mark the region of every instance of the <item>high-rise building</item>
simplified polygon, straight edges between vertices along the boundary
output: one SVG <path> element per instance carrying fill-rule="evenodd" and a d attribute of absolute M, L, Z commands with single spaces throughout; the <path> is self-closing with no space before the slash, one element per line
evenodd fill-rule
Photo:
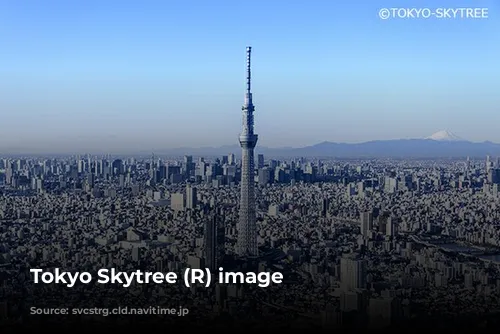
<path fill-rule="evenodd" d="M 386 224 L 386 236 L 394 236 L 396 232 L 397 225 L 396 225 L 394 220 L 392 217 L 388 217 Z"/>
<path fill-rule="evenodd" d="M 197 188 L 188 183 L 186 186 L 186 208 L 188 209 L 192 209 L 196 208 L 197 204 Z"/>
<path fill-rule="evenodd" d="M 500 169 L 498 168 L 490 168 L 487 176 L 489 185 L 490 184 L 499 184 L 500 182 Z"/>
<path fill-rule="evenodd" d="M 95 179 L 95 175 L 93 174 L 88 174 L 87 177 L 87 181 L 88 185 L 92 188 L 94 187 Z"/>
<path fill-rule="evenodd" d="M 191 156 L 186 155 L 185 157 L 184 155 L 184 174 L 189 177 L 190 176 L 192 171 L 194 170 L 193 157 Z"/>
<path fill-rule="evenodd" d="M 228 155 L 228 164 L 230 165 L 234 165 L 236 162 L 235 155 L 232 153 Z"/>
<path fill-rule="evenodd" d="M 258 183 L 263 186 L 268 184 L 270 182 L 271 178 L 271 171 L 269 168 L 265 167 L 258 171 Z"/>
<path fill-rule="evenodd" d="M 360 223 L 361 229 L 361 234 L 366 237 L 369 236 L 369 232 L 370 232 L 373 226 L 373 213 L 371 212 L 364 212 L 362 213 L 361 214 L 361 219 Z"/>
<path fill-rule="evenodd" d="M 171 196 L 171 209 L 175 211 L 180 211 L 184 210 L 185 206 L 185 197 L 183 193 L 173 193 Z"/>
<path fill-rule="evenodd" d="M 205 250 L 204 248 L 205 256 L 205 261 L 206 267 L 210 269 L 213 273 L 217 272 L 219 266 L 221 266 L 224 255 L 225 249 L 225 229 L 223 216 L 219 214 L 214 214 L 208 221 L 205 226 Z"/>
<path fill-rule="evenodd" d="M 356 259 L 345 257 L 341 259 L 341 266 L 340 270 L 341 278 L 341 284 L 345 290 L 350 291 L 358 289 L 362 289 L 366 288 L 366 269 L 367 265 L 365 260 Z"/>
<path fill-rule="evenodd" d="M 254 132 L 254 106 L 252 101 L 251 84 L 251 47 L 247 47 L 247 88 L 245 98 L 245 103 L 242 108 L 243 114 L 243 128 L 239 138 L 240 145 L 242 149 L 241 182 L 241 191 L 238 232 L 237 251 L 238 255 L 243 256 L 258 256 L 256 218 L 254 167 L 254 149 L 257 143 L 258 137 Z"/>
<path fill-rule="evenodd" d="M 122 160 L 121 159 L 117 159 L 113 161 L 111 171 L 112 175 L 119 175 L 123 173 L 124 171 L 124 164 Z"/>
<path fill-rule="evenodd" d="M 259 154 L 258 157 L 257 161 L 257 165 L 258 169 L 260 169 L 264 167 L 264 156 L 263 154 Z"/>

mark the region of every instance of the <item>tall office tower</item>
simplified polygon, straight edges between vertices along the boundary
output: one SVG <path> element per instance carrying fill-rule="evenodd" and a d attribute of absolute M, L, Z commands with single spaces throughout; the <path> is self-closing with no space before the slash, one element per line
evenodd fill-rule
<path fill-rule="evenodd" d="M 239 138 L 240 145 L 242 149 L 241 184 L 241 191 L 238 232 L 237 251 L 238 255 L 243 257 L 248 256 L 258 256 L 256 218 L 254 167 L 254 151 L 258 138 L 257 134 L 254 134 L 254 106 L 252 102 L 251 83 L 251 47 L 247 47 L 247 89 L 245 97 L 245 103 L 242 108 L 243 114 L 243 128 Z"/>
<path fill-rule="evenodd" d="M 341 265 L 340 270 L 341 280 L 341 284 L 344 289 L 350 291 L 357 289 L 362 289 L 366 288 L 366 262 L 367 261 L 345 257 L 341 259 Z"/>
<path fill-rule="evenodd" d="M 394 236 L 396 227 L 396 225 L 392 217 L 388 217 L 386 224 L 386 236 Z"/>
<path fill-rule="evenodd" d="M 500 169 L 498 168 L 490 168 L 490 171 L 489 169 L 487 177 L 488 179 L 488 183 L 491 184 L 499 184 L 500 182 Z"/>
<path fill-rule="evenodd" d="M 263 154 L 259 154 L 258 157 L 258 169 L 260 169 L 264 167 L 264 156 Z"/>
<path fill-rule="evenodd" d="M 188 183 L 186 186 L 186 208 L 188 209 L 192 209 L 196 208 L 197 204 L 197 188 Z"/>
<path fill-rule="evenodd" d="M 124 173 L 124 165 L 122 160 L 121 159 L 117 159 L 113 161 L 111 171 L 112 175 L 119 175 Z"/>
<path fill-rule="evenodd" d="M 6 171 L 5 169 L 6 184 L 7 184 L 11 185 L 14 174 L 14 165 L 10 160 L 6 162 Z"/>
<path fill-rule="evenodd" d="M 370 232 L 373 226 L 373 213 L 371 212 L 365 212 L 361 213 L 360 225 L 361 227 L 361 234 L 366 237 L 369 236 L 369 232 Z"/>
<path fill-rule="evenodd" d="M 191 172 L 194 168 L 193 163 L 193 157 L 191 156 L 185 155 L 184 158 L 184 174 L 185 172 L 186 176 L 190 176 Z"/>
<path fill-rule="evenodd" d="M 85 164 L 84 160 L 80 159 L 79 159 L 77 164 L 78 168 L 78 173 L 80 174 L 84 172 L 84 162 Z"/>
<path fill-rule="evenodd" d="M 218 267 L 222 265 L 222 261 L 224 256 L 225 248 L 225 232 L 224 219 L 222 215 L 218 214 L 214 214 L 208 221 L 205 226 L 205 250 L 204 248 L 205 255 L 205 259 L 206 267 L 210 269 L 214 273 L 217 271 Z"/>
<path fill-rule="evenodd" d="M 230 165 L 234 165 L 236 162 L 235 155 L 232 153 L 228 155 L 228 164 Z"/>

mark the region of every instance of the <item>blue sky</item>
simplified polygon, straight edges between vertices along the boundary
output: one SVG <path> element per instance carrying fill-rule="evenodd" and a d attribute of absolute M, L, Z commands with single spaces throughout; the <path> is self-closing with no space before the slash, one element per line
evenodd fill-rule
<path fill-rule="evenodd" d="M 357 142 L 378 139 L 423 137 L 445 128 L 467 139 L 500 141 L 500 93 L 500 3 L 494 0 L 456 1 L 362 0 L 190 1 L 52 1 L 0 0 L 0 147 L 87 149 L 106 145 L 110 148 L 164 148 L 186 146 L 215 146 L 237 143 L 245 85 L 245 46 L 252 45 L 253 88 L 259 146 L 303 146 L 323 141 Z M 489 19 L 396 19 L 382 20 L 377 16 L 380 8 L 425 8 L 488 7 Z"/>

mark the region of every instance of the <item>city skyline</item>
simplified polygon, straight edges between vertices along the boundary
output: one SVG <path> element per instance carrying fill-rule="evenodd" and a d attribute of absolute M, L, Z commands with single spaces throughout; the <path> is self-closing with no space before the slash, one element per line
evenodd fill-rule
<path fill-rule="evenodd" d="M 498 203 L 500 198 L 500 159 L 493 158 L 431 161 L 391 159 L 372 160 L 312 159 L 298 158 L 279 160 L 259 158 L 255 178 L 257 225 L 259 257 L 246 261 L 237 255 L 239 236 L 237 225 L 242 166 L 229 154 L 210 162 L 188 156 L 176 160 L 99 157 L 29 157 L 18 159 L 0 157 L 0 186 L 3 245 L 0 249 L 4 294 L 0 304 L 0 322 L 4 328 L 38 328 L 52 325 L 85 327 L 95 319 L 41 311 L 53 308 L 112 310 L 118 304 L 121 309 L 146 308 L 174 300 L 190 312 L 185 325 L 202 329 L 219 328 L 229 321 L 231 327 L 256 324 L 260 328 L 283 329 L 284 322 L 292 328 L 331 329 L 412 328 L 498 328 L 498 302 L 500 294 L 500 240 Z M 68 290 L 61 279 L 49 288 L 29 278 L 28 268 L 39 268 L 47 274 L 60 272 L 86 272 L 94 276 L 104 267 L 126 273 L 137 267 L 141 272 L 182 273 L 184 268 L 233 272 L 283 274 L 287 282 L 260 289 L 256 281 L 236 283 L 223 282 L 213 289 L 203 285 L 195 289 L 181 284 L 150 284 L 153 294 L 143 290 L 146 285 L 133 284 L 124 289 L 125 280 L 101 286 L 78 283 Z M 183 319 L 169 316 L 141 322 L 140 317 L 111 319 L 111 311 L 98 325 L 127 326 L 150 324 L 171 328 Z M 231 312 L 236 307 L 245 312 Z M 30 313 L 34 307 L 42 312 Z M 39 322 L 41 315 L 49 321 Z"/>
<path fill-rule="evenodd" d="M 252 30 L 240 21 L 241 5 L 224 6 L 216 1 L 210 6 L 166 6 L 152 0 L 146 6 L 121 2 L 118 10 L 110 3 L 88 2 L 84 5 L 47 2 L 42 6 L 32 2 L 5 4 L 0 17 L 3 23 L 0 40 L 6 51 L 0 69 L 3 75 L 0 84 L 3 94 L 0 104 L 3 116 L 0 126 L 0 148 L 40 151 L 91 150 L 107 145 L 111 150 L 145 150 L 166 148 L 233 145 L 240 119 L 233 107 L 241 101 L 242 75 L 238 62 L 243 46 L 252 45 L 259 51 L 256 81 L 260 121 L 255 130 L 264 136 L 261 145 L 268 147 L 301 147 L 325 141 L 349 143 L 402 138 L 422 138 L 442 129 L 449 129 L 472 141 L 500 141 L 495 125 L 500 119 L 495 111 L 499 101 L 494 91 L 499 82 L 497 34 L 499 6 L 492 1 L 464 2 L 460 6 L 488 7 L 490 19 L 481 20 L 380 20 L 376 14 L 381 7 L 398 6 L 392 3 L 359 1 L 348 5 L 316 2 L 316 6 L 293 4 L 285 6 L 255 2 Z M 457 7 L 453 1 L 413 3 L 419 7 Z M 185 137 L 187 131 L 195 135 Z"/>

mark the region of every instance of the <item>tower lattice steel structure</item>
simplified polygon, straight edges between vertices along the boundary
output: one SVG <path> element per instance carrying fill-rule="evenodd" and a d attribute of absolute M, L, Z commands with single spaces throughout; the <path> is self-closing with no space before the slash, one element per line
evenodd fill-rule
<path fill-rule="evenodd" d="M 258 138 L 257 134 L 254 133 L 254 106 L 252 101 L 251 84 L 251 47 L 247 47 L 246 51 L 247 55 L 247 87 L 245 97 L 245 103 L 242 107 L 243 114 L 242 131 L 239 137 L 239 140 L 242 151 L 241 184 L 241 191 L 238 232 L 237 253 L 243 257 L 252 257 L 258 255 L 256 220 L 255 188 L 254 175 L 254 151 Z"/>

